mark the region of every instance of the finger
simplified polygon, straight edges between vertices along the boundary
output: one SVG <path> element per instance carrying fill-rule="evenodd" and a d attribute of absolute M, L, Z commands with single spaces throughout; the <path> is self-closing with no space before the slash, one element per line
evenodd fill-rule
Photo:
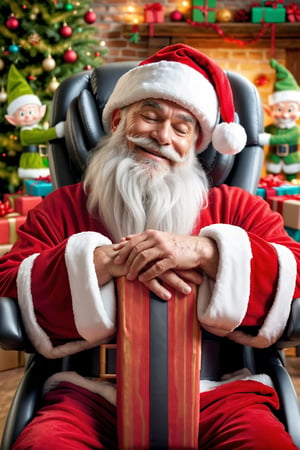
<path fill-rule="evenodd" d="M 158 260 L 157 259 L 159 255 L 156 249 L 150 249 L 149 251 L 145 251 L 137 256 L 130 269 L 128 273 L 128 279 L 135 279 L 133 277 L 137 277 L 139 273 L 143 280 L 144 281 L 148 281 L 152 279 L 160 277 L 169 270 L 173 268 L 172 262 L 169 258 L 165 258 Z"/>
<path fill-rule="evenodd" d="M 203 274 L 200 272 L 196 270 L 190 269 L 186 269 L 188 270 L 176 270 L 176 272 L 178 275 L 178 276 L 187 281 L 195 284 L 198 285 L 202 284 L 203 280 Z"/>
<path fill-rule="evenodd" d="M 166 285 L 170 287 L 175 290 L 181 294 L 188 295 L 191 291 L 191 286 L 184 280 L 180 277 L 179 277 L 177 273 L 171 270 L 165 272 L 159 277 L 162 282 Z M 145 274 L 141 274 L 139 277 L 140 282 L 148 283 L 151 281 L 144 277 Z M 157 280 L 157 277 L 153 279 Z"/>
<path fill-rule="evenodd" d="M 114 249 L 119 251 L 118 256 L 115 260 L 116 265 L 117 264 L 124 264 L 127 260 L 133 249 L 135 249 L 135 248 L 137 244 L 145 239 L 142 235 L 136 235 L 136 238 L 131 240 L 123 240 L 120 242 L 114 245 Z M 132 256 L 131 259 L 133 258 Z"/>
<path fill-rule="evenodd" d="M 167 301 L 170 300 L 172 295 L 170 291 L 160 283 L 157 279 L 154 279 L 143 283 L 146 287 L 160 298 L 163 300 Z"/>

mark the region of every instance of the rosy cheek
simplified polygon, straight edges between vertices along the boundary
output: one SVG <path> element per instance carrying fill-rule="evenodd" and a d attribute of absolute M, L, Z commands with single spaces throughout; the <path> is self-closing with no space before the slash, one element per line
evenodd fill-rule
<path fill-rule="evenodd" d="M 298 116 L 297 112 L 294 111 L 290 113 L 289 116 L 291 119 L 296 120 Z"/>

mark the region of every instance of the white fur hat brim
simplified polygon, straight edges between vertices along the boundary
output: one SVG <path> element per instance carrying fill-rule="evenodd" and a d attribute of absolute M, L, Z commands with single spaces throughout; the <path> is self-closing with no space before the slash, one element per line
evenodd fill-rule
<path fill-rule="evenodd" d="M 277 91 L 269 95 L 268 100 L 269 105 L 271 106 L 277 103 L 279 103 L 285 101 L 300 103 L 300 90 L 283 90 L 281 91 Z"/>
<path fill-rule="evenodd" d="M 30 94 L 25 94 L 27 95 L 22 95 L 11 102 L 7 108 L 8 115 L 12 115 L 21 107 L 31 104 L 41 105 L 41 101 L 40 100 L 36 95 Z"/>
<path fill-rule="evenodd" d="M 103 111 L 102 121 L 105 131 L 109 133 L 111 126 L 111 118 L 114 111 L 123 107 L 128 106 L 138 101 L 149 98 L 158 98 L 171 101 L 181 106 L 195 116 L 201 127 L 202 139 L 197 151 L 200 152 L 207 148 L 212 139 L 212 133 L 218 121 L 219 115 L 219 107 L 217 95 L 212 85 L 203 75 L 187 65 L 176 62 L 163 60 L 158 62 L 139 66 L 125 73 L 118 81 Z"/>

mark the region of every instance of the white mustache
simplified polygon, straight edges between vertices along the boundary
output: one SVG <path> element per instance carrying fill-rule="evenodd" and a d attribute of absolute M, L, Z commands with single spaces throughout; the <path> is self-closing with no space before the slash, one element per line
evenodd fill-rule
<path fill-rule="evenodd" d="M 181 162 L 185 161 L 186 157 L 182 157 L 175 151 L 173 147 L 168 145 L 168 146 L 159 145 L 156 141 L 146 137 L 134 136 L 126 136 L 127 139 L 131 142 L 150 151 L 154 151 L 160 155 L 172 161 L 180 163 Z"/>

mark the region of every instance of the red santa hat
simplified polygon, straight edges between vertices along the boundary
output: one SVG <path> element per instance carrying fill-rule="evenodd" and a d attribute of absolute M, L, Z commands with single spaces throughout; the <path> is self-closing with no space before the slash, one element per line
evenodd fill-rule
<path fill-rule="evenodd" d="M 107 133 L 110 129 L 111 118 L 114 111 L 146 98 L 157 98 L 172 101 L 189 111 L 195 116 L 200 125 L 202 138 L 197 147 L 197 153 L 205 150 L 210 142 L 218 152 L 226 154 L 234 154 L 240 152 L 245 146 L 247 137 L 244 128 L 234 121 L 234 103 L 230 83 L 224 71 L 211 59 L 194 48 L 181 44 L 175 44 L 162 49 L 123 75 L 118 81 L 103 111 L 103 124 Z"/>

